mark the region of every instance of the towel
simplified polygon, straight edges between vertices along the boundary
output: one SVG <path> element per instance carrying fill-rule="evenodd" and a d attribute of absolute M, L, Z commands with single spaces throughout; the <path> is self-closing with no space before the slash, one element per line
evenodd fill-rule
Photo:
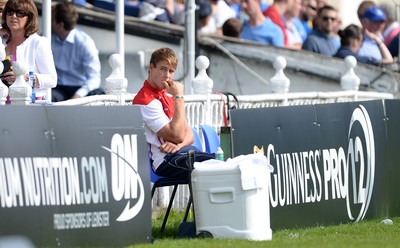
<path fill-rule="evenodd" d="M 268 183 L 270 174 L 274 169 L 268 162 L 266 157 L 262 154 L 249 154 L 244 157 L 238 164 L 239 168 L 241 172 L 241 179 L 242 189 L 245 190 L 260 189 L 268 187 Z"/>
<path fill-rule="evenodd" d="M 237 168 L 240 170 L 241 184 L 243 190 L 260 189 L 267 187 L 270 174 L 275 169 L 269 164 L 265 155 L 259 153 L 255 154 L 242 155 L 223 161 L 212 159 L 206 161 L 194 163 L 194 168 L 204 170 L 216 170 L 221 169 L 228 170 L 233 170 Z"/>

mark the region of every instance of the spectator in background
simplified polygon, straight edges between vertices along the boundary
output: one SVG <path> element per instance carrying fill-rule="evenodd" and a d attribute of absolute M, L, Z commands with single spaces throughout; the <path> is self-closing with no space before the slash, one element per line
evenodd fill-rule
<path fill-rule="evenodd" d="M 52 10 L 52 41 L 51 45 L 54 55 L 54 59 L 58 76 L 58 82 L 56 87 L 52 91 L 53 102 L 62 101 L 70 99 L 80 98 L 89 95 L 104 94 L 103 90 L 99 88 L 101 81 L 101 68 L 98 51 L 92 38 L 84 32 L 75 28 L 78 18 L 78 14 L 73 4 L 65 2 L 53 5 Z"/>
<path fill-rule="evenodd" d="M 295 1 L 293 0 L 274 0 L 272 5 L 271 5 L 264 11 L 263 12 L 264 16 L 268 17 L 273 22 L 281 28 L 284 38 L 284 46 L 288 46 L 288 37 L 283 17 L 284 14 L 288 8 L 289 5 L 292 5 L 289 3 Z"/>
<path fill-rule="evenodd" d="M 243 24 L 239 19 L 235 18 L 231 18 L 226 21 L 225 22 L 222 27 L 222 32 L 224 36 L 239 38 L 240 38 L 240 34 L 242 30 Z"/>
<path fill-rule="evenodd" d="M 206 28 L 211 19 L 212 9 L 211 5 L 209 1 L 204 1 L 199 3 L 198 16 L 198 28 L 199 32 L 208 33 L 208 31 Z"/>
<path fill-rule="evenodd" d="M 375 2 L 370 0 L 366 0 L 362 2 L 361 2 L 357 10 L 357 15 L 359 19 L 362 26 L 363 26 L 362 21 L 363 16 L 367 9 L 369 9 L 371 7 L 376 6 Z"/>
<path fill-rule="evenodd" d="M 393 39 L 400 31 L 400 26 L 399 22 L 396 21 L 397 18 L 396 13 L 396 6 L 392 3 L 390 3 L 386 2 L 379 5 L 379 6 L 383 11 L 385 14 L 386 18 L 385 25 L 383 33 L 383 39 L 386 46 L 388 46 Z"/>
<path fill-rule="evenodd" d="M 392 60 L 390 53 L 386 46 L 383 45 L 379 46 L 383 59 L 382 61 L 375 60 L 374 58 L 367 56 L 361 56 L 357 53 L 360 49 L 364 39 L 364 33 L 362 28 L 353 24 L 351 24 L 344 29 L 339 31 L 339 35 L 341 38 L 341 46 L 337 52 L 334 56 L 343 59 L 350 55 L 355 57 L 358 62 L 363 63 L 375 65 L 377 66 L 387 62 L 391 62 Z M 382 42 L 378 36 L 372 33 L 367 33 L 371 38 L 377 42 Z"/>
<path fill-rule="evenodd" d="M 373 6 L 366 10 L 361 19 L 361 23 L 365 33 L 363 43 L 359 53 L 360 56 L 369 56 L 375 59 L 375 60 L 382 61 L 382 55 L 379 46 L 382 45 L 386 45 L 382 42 L 378 42 L 375 40 L 370 38 L 370 35 L 367 33 L 372 33 L 378 36 L 383 42 L 382 34 L 385 24 L 386 18 L 384 13 L 379 7 Z"/>
<path fill-rule="evenodd" d="M 306 32 L 300 22 L 299 17 L 301 9 L 301 0 L 291 0 L 288 5 L 288 9 L 285 11 L 284 16 L 286 31 L 287 31 L 288 41 L 287 47 L 292 49 L 301 50 L 303 42 L 302 35 L 303 34 L 304 36 Z"/>
<path fill-rule="evenodd" d="M 320 9 L 318 10 L 317 17 L 317 26 L 311 34 L 307 38 L 303 44 L 302 49 L 316 53 L 329 56 L 333 56 L 336 52 L 338 48 L 336 44 L 335 38 L 332 34 L 335 27 L 335 23 L 337 16 L 337 12 L 335 8 L 329 5 L 325 5 Z"/>
<path fill-rule="evenodd" d="M 307 37 L 312 31 L 314 26 L 314 19 L 316 18 L 317 12 L 317 4 L 316 0 L 303 0 L 302 3 L 302 8 L 300 13 L 299 18 L 304 27 L 306 33 L 307 34 L 302 36 L 303 42 Z"/>
<path fill-rule="evenodd" d="M 227 19 L 236 17 L 236 11 L 224 0 L 201 0 L 204 1 L 210 1 L 212 8 L 212 15 L 211 19 L 208 23 L 207 26 L 204 27 L 203 32 L 209 33 L 213 33 L 222 35 L 222 26 L 223 24 Z"/>
<path fill-rule="evenodd" d="M 260 0 L 246 0 L 242 2 L 242 8 L 245 12 L 248 15 L 249 19 L 244 21 L 243 26 L 240 37 L 244 39 L 250 40 L 258 42 L 265 44 L 279 47 L 283 47 L 284 43 L 284 36 L 281 28 L 274 23 L 267 17 L 264 16 L 261 10 L 260 4 Z"/>

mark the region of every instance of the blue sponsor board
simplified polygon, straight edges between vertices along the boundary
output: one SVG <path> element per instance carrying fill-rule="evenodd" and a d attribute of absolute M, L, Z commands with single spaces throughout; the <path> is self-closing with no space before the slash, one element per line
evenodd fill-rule
<path fill-rule="evenodd" d="M 37 246 L 64 247 L 75 246 L 122 246 L 137 243 L 149 242 L 151 234 L 151 203 L 148 158 L 142 117 L 138 108 L 134 106 L 103 107 L 87 106 L 4 106 L 0 108 L 1 117 L 0 134 L 0 236 L 19 235 L 28 237 Z"/>
<path fill-rule="evenodd" d="M 399 186 L 395 176 L 400 174 L 396 163 L 399 155 L 395 148 L 400 147 L 399 124 L 400 101 L 367 101 L 359 102 L 253 109 L 231 110 L 231 117 L 233 133 L 234 155 L 262 152 L 266 155 L 270 163 L 274 168 L 270 182 L 271 225 L 272 229 L 336 224 L 359 221 L 366 218 L 398 216 L 400 211 L 397 207 L 399 200 L 395 189 Z"/>

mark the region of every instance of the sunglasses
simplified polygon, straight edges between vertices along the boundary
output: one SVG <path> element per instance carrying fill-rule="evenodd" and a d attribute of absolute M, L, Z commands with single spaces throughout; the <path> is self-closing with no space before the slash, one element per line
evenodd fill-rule
<path fill-rule="evenodd" d="M 15 13 L 17 17 L 22 18 L 26 16 L 27 16 L 27 12 L 23 10 L 17 10 L 10 8 L 6 10 L 6 15 L 9 16 L 13 16 L 14 14 Z"/>
<path fill-rule="evenodd" d="M 329 20 L 334 21 L 337 19 L 335 17 L 331 17 L 325 16 L 321 18 L 324 20 L 322 21 L 328 21 Z"/>

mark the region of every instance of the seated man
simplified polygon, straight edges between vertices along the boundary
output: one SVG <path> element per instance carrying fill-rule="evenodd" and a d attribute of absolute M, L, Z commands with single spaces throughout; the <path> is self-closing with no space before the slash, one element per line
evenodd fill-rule
<path fill-rule="evenodd" d="M 99 58 L 98 51 L 92 38 L 81 30 L 75 28 L 78 18 L 78 14 L 73 4 L 64 2 L 56 4 L 52 8 L 52 31 L 53 33 L 51 42 L 54 60 L 58 77 L 57 87 L 52 89 L 52 101 L 54 102 L 83 97 L 89 95 L 104 94 L 104 91 L 99 87 L 101 82 L 101 66 Z"/>
<path fill-rule="evenodd" d="M 361 19 L 361 24 L 365 31 L 364 40 L 360 49 L 358 55 L 362 56 L 371 57 L 376 60 L 380 61 L 384 64 L 389 64 L 393 62 L 393 58 L 389 56 L 383 59 L 380 46 L 387 46 L 383 42 L 382 32 L 385 26 L 386 17 L 384 13 L 380 8 L 374 6 L 367 9 L 364 13 Z M 381 38 L 377 40 L 372 39 L 367 33 L 371 33 Z"/>
<path fill-rule="evenodd" d="M 332 56 L 336 53 L 338 49 L 336 39 L 337 39 L 333 33 L 335 26 L 338 14 L 336 9 L 330 5 L 326 5 L 318 10 L 317 17 L 317 27 L 309 34 L 307 38 L 302 45 L 302 49 L 316 53 L 328 56 Z"/>
<path fill-rule="evenodd" d="M 210 159 L 215 158 L 215 154 L 203 153 L 193 146 L 194 138 L 191 128 L 188 124 L 185 116 L 183 92 L 184 88 L 182 84 L 172 79 L 176 70 L 178 62 L 177 56 L 173 50 L 168 48 L 161 48 L 153 52 L 150 60 L 148 72 L 148 77 L 143 86 L 133 100 L 133 105 L 140 105 L 141 111 L 145 125 L 146 139 L 150 146 L 150 153 L 153 164 L 153 168 L 157 175 L 170 177 L 188 179 L 190 168 L 188 162 L 188 150 L 195 150 L 195 161 L 199 162 Z"/>

